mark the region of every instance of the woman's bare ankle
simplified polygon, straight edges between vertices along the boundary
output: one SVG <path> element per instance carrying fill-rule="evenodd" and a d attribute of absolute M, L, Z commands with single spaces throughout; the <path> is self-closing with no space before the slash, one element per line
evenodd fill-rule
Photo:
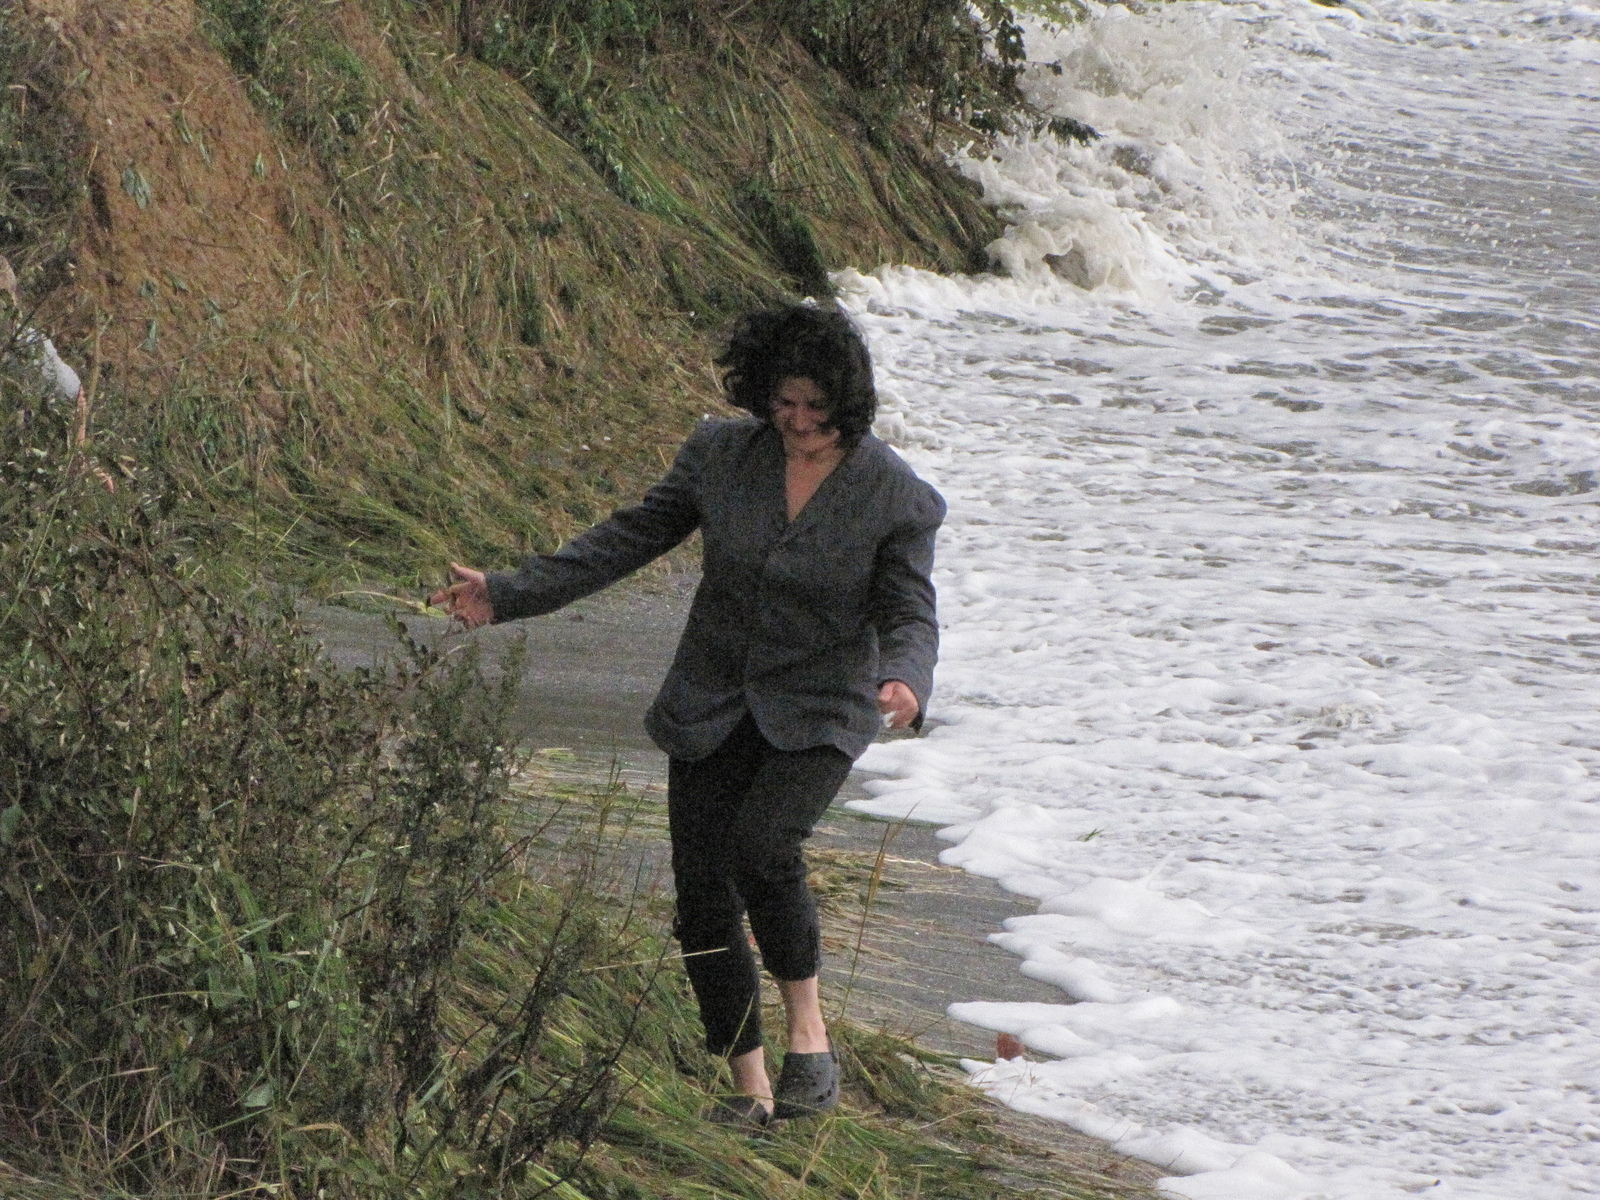
<path fill-rule="evenodd" d="M 788 1029 L 788 1050 L 795 1053 L 824 1053 L 832 1047 L 822 1013 L 818 978 L 813 976 L 804 980 L 779 982 L 779 989 L 785 1004 Z"/>
<path fill-rule="evenodd" d="M 791 1033 L 788 1046 L 789 1052 L 800 1053 L 822 1053 L 831 1050 L 831 1040 L 825 1028 L 809 1030 L 797 1030 Z"/>
<path fill-rule="evenodd" d="M 728 1061 L 735 1094 L 752 1096 L 762 1100 L 765 1107 L 770 1111 L 772 1107 L 773 1088 L 766 1070 L 764 1048 L 759 1047 L 742 1055 L 730 1057 Z"/>

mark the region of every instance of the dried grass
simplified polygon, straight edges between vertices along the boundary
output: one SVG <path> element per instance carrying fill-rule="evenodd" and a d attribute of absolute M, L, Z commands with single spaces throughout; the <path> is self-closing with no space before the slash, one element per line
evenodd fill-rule
<path fill-rule="evenodd" d="M 826 287 L 825 269 L 893 260 L 953 270 L 978 265 L 999 224 L 926 143 L 938 106 L 858 88 L 816 62 L 760 4 L 736 21 L 715 8 L 658 22 L 646 40 L 563 33 L 582 53 L 463 54 L 449 10 L 397 0 L 207 0 L 113 15 L 96 5 L 64 6 L 61 37 L 16 4 L 0 4 L 6 28 L 28 34 L 0 48 L 0 84 L 27 77 L 28 89 L 0 93 L 0 120 L 19 130 L 20 161 L 55 154 L 61 177 L 30 201 L 13 167 L 5 203 L 27 219 L 0 228 L 0 252 L 21 248 L 26 289 L 70 355 L 96 372 L 103 401 L 139 415 L 146 432 L 135 454 L 212 511 L 194 536 L 239 547 L 265 568 L 347 585 L 364 577 L 434 578 L 449 556 L 492 562 L 555 543 L 642 489 L 696 418 L 719 404 L 708 350 L 735 312 Z"/>

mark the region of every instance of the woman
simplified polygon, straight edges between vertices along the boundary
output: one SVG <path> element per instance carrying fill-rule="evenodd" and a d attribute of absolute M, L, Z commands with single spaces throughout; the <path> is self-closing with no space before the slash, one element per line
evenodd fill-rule
<path fill-rule="evenodd" d="M 869 355 L 858 333 L 841 312 L 801 306 L 745 317 L 718 361 L 730 401 L 753 415 L 745 420 L 706 420 L 687 439 L 668 474 L 635 506 L 618 512 L 551 555 L 533 556 L 517 572 L 487 574 L 453 564 L 455 583 L 432 600 L 468 626 L 549 613 L 622 577 L 702 530 L 703 573 L 673 665 L 645 721 L 652 738 L 669 756 L 669 822 L 677 897 L 676 927 L 712 1054 L 728 1056 L 736 1093 L 713 1109 L 713 1119 L 751 1126 L 828 1109 L 837 1103 L 839 1074 L 819 1003 L 820 934 L 800 846 L 879 727 L 919 726 L 928 698 L 938 641 L 931 570 L 934 536 L 946 509 L 938 494 L 869 431 L 876 405 Z M 757 971 L 742 927 L 745 912 L 767 971 L 776 978 L 788 1018 L 788 1051 L 775 1092 L 764 1068 Z"/>

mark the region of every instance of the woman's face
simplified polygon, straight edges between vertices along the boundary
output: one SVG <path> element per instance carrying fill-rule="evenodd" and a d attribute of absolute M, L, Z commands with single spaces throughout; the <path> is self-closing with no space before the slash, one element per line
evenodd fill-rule
<path fill-rule="evenodd" d="M 812 379 L 801 377 L 788 377 L 779 381 L 772 398 L 771 413 L 773 423 L 781 435 L 786 451 L 793 453 L 813 453 L 832 448 L 839 443 L 840 431 L 831 425 L 826 394 Z"/>

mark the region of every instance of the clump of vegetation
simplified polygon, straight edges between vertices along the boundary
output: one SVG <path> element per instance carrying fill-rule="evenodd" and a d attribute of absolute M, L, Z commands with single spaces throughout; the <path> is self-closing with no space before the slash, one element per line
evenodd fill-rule
<path fill-rule="evenodd" d="M 581 0 L 512 0 L 499 4 L 468 0 L 458 8 L 458 40 L 463 50 L 529 81 L 563 108 L 582 104 L 582 92 L 596 82 L 595 66 L 602 62 L 635 64 L 695 40 L 726 51 L 731 43 L 790 38 L 851 90 L 876 96 L 874 105 L 880 120 L 915 111 L 928 120 L 971 120 L 975 111 L 1016 109 L 1016 80 L 1024 53 L 1021 31 L 1010 7 L 999 0 L 911 0 L 801 0 L 797 4 L 773 0 L 611 0 L 599 4 Z"/>
<path fill-rule="evenodd" d="M 67 69 L 61 47 L 35 27 L 18 20 L 14 11 L 0 4 L 0 98 L 0 183 L 0 249 L 14 270 L 30 280 L 32 296 L 70 284 L 74 263 L 72 250 L 77 223 L 73 216 L 86 192 L 82 128 L 59 101 Z M 0 353 L 12 347 L 22 335 L 34 305 L 30 303 L 10 320 L 0 321 Z"/>
<path fill-rule="evenodd" d="M 853 1101 L 840 1115 L 752 1142 L 699 1119 L 716 1082 L 657 899 L 606 884 L 603 833 L 622 798 L 614 786 L 565 800 L 570 818 L 518 799 L 508 785 L 516 766 L 500 725 L 517 672 L 488 687 L 470 650 L 424 649 L 397 628 L 396 655 L 386 671 L 339 673 L 298 630 L 292 608 L 268 593 L 231 593 L 180 537 L 183 503 L 120 452 L 114 429 L 89 448 L 73 445 L 73 414 L 9 367 L 0 376 L 0 570 L 12 584 L 0 606 L 0 1133 L 3 1191 L 30 1200 L 171 1196 L 316 1198 L 561 1196 L 568 1200 L 661 1197 L 989 1197 L 1019 1194 L 1020 1183 L 992 1168 L 1008 1143 L 909 1043 L 841 1026 Z M 1029 1178 L 1033 1194 L 1083 1197 L 1125 1195 L 1107 1181 Z M 559 824 L 560 853 L 546 853 L 544 831 Z"/>
<path fill-rule="evenodd" d="M 58 101 L 65 82 L 64 56 L 61 47 L 9 7 L 0 6 L 0 93 L 10 102 L 0 105 L 0 253 L 8 254 L 15 268 L 37 280 L 44 290 L 63 285 L 68 279 L 74 213 L 84 193 L 82 129 Z"/>

